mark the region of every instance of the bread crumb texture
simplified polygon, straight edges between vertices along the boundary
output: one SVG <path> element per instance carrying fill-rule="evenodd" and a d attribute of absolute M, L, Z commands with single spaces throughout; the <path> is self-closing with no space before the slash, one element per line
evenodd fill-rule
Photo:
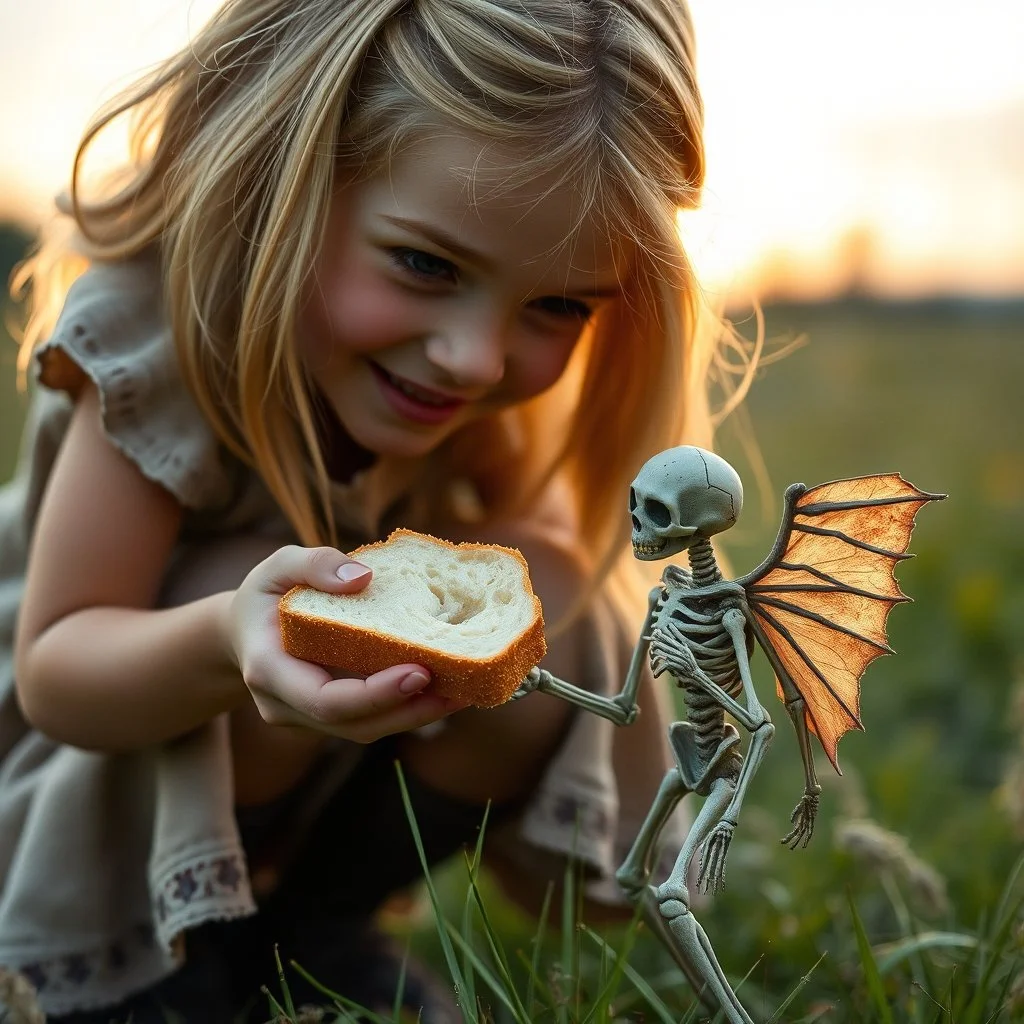
<path fill-rule="evenodd" d="M 432 679 L 428 692 L 480 707 L 491 707 L 506 702 L 546 651 L 541 603 L 532 590 L 527 563 L 518 550 L 497 545 L 449 542 L 400 528 L 385 541 L 362 546 L 349 555 L 374 570 L 370 584 L 357 594 L 327 594 L 308 587 L 295 587 L 282 597 L 279 607 L 283 647 L 293 656 L 338 670 L 339 674 L 364 677 L 401 663 L 419 664 L 430 670 Z"/>

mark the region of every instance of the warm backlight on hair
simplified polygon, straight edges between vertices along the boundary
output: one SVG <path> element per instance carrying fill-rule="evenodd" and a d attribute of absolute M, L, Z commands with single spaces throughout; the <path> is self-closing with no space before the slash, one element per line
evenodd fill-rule
<path fill-rule="evenodd" d="M 681 216 L 681 231 L 708 291 L 716 298 L 785 295 L 812 299 L 852 288 L 899 295 L 946 291 L 1004 295 L 1024 288 L 1024 137 L 1024 66 L 1014 45 L 1024 36 L 1024 10 L 1001 0 L 981 0 L 953 16 L 925 0 L 866 0 L 856 5 L 825 4 L 814 0 L 778 0 L 771 4 L 693 0 L 699 71 L 707 112 L 708 177 L 703 209 Z M 119 0 L 69 6 L 57 0 L 40 0 L 3 16 L 0 53 L 0 212 L 33 224 L 46 214 L 52 195 L 65 187 L 77 138 L 95 108 L 144 69 L 181 45 L 217 6 L 217 0 L 161 0 L 142 6 Z M 88 165 L 91 174 L 121 159 L 126 152 L 124 130 L 114 130 L 98 145 Z"/>

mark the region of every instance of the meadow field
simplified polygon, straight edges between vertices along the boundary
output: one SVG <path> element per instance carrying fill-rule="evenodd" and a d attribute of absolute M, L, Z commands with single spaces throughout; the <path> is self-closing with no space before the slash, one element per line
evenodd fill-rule
<path fill-rule="evenodd" d="M 870 666 L 864 681 L 861 713 L 867 732 L 849 734 L 840 745 L 841 778 L 820 758 L 821 814 L 810 848 L 795 853 L 778 845 L 803 784 L 796 746 L 763 658 L 757 664 L 763 699 L 777 722 L 776 740 L 750 792 L 731 851 L 725 890 L 700 915 L 730 977 L 749 975 L 741 991 L 758 1021 L 770 1017 L 810 971 L 811 977 L 778 1020 L 1024 1021 L 1024 938 L 1014 873 L 1024 834 L 1024 412 L 1024 302 L 991 303 L 954 299 L 900 304 L 853 298 L 814 306 L 775 304 L 765 310 L 769 339 L 806 337 L 806 344 L 760 371 L 741 413 L 721 429 L 719 446 L 748 484 L 745 514 L 724 545 L 737 574 L 756 566 L 771 547 L 785 485 L 895 470 L 920 487 L 950 497 L 921 511 L 911 547 L 916 556 L 897 570 L 902 588 L 915 602 L 893 610 L 890 640 L 897 653 Z M 629 969 L 612 990 L 601 944 L 584 928 L 551 939 L 534 957 L 537 924 L 514 911 L 483 881 L 488 917 L 507 952 L 511 981 L 540 994 L 530 1020 L 685 1020 L 691 998 L 678 972 L 643 932 L 602 931 L 612 949 L 630 944 Z M 25 397 L 14 390 L 14 344 L 4 337 L 0 342 L 0 481 L 12 472 Z M 520 1020 L 519 1012 L 484 984 L 504 972 L 485 935 L 466 917 L 466 929 L 480 939 L 477 994 L 496 1020 Z M 453 921 L 462 918 L 464 869 L 459 864 L 436 880 Z M 411 929 L 417 947 L 444 962 L 437 933 L 428 918 Z M 751 440 L 767 468 L 767 488 L 761 489 Z"/>
<path fill-rule="evenodd" d="M 896 471 L 923 489 L 950 496 L 921 510 L 912 541 L 914 556 L 896 569 L 902 589 L 915 603 L 895 608 L 888 622 L 895 655 L 872 663 L 863 680 L 861 715 L 866 731 L 847 734 L 839 746 L 840 778 L 820 755 L 821 809 L 813 842 L 803 851 L 780 846 L 802 786 L 798 748 L 762 658 L 754 671 L 777 726 L 775 742 L 752 786 L 730 853 L 726 889 L 698 913 L 730 977 L 743 979 L 743 999 L 757 1020 L 971 1022 L 1024 1021 L 1024 886 L 1017 877 L 1024 833 L 1024 419 L 1018 394 L 1024 378 L 1024 304 L 945 299 L 916 303 L 885 303 L 859 298 L 818 305 L 774 305 L 765 310 L 767 336 L 779 346 L 799 337 L 806 343 L 759 372 L 741 414 L 722 426 L 717 447 L 740 471 L 748 487 L 743 518 L 723 541 L 737 575 L 761 563 L 776 534 L 783 490 L 794 480 L 810 485 L 841 477 Z M 680 974 L 641 929 L 628 959 L 648 987 L 626 976 L 615 1000 L 594 979 L 607 964 L 584 927 L 575 948 L 551 937 L 554 990 L 570 1003 L 538 1001 L 537 1007 L 562 1020 L 690 1020 L 695 1012 Z M 508 909 L 487 886 L 492 923 L 511 951 L 532 949 L 536 924 Z M 467 888 L 461 867 L 444 878 L 451 903 Z M 634 936 L 613 932 L 605 938 L 619 950 Z M 758 485 L 757 457 L 763 457 L 768 486 Z M 424 925 L 420 941 L 436 942 Z"/>

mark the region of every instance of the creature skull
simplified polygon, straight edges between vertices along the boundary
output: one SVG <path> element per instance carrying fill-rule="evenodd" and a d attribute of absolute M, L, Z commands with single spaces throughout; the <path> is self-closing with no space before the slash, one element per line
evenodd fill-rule
<path fill-rule="evenodd" d="M 681 446 L 663 451 L 646 462 L 631 485 L 629 503 L 632 525 L 632 544 L 635 557 L 642 560 L 661 559 L 685 550 L 699 537 L 707 538 L 734 526 L 742 507 L 742 486 L 739 476 L 727 462 L 711 452 L 692 446 Z"/>

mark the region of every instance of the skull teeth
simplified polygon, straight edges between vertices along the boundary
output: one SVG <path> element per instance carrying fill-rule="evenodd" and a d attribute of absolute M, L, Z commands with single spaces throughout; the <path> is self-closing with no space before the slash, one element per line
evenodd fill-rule
<path fill-rule="evenodd" d="M 665 548 L 666 541 L 659 542 L 633 542 L 633 550 L 635 555 L 649 555 L 656 554 Z"/>

